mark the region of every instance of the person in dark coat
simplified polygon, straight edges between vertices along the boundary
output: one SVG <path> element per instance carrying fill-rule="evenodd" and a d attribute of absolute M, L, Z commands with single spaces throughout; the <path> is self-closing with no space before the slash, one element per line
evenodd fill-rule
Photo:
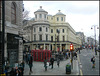
<path fill-rule="evenodd" d="M 59 57 L 58 59 L 57 57 L 57 64 L 59 68 L 60 61 Z"/>
<path fill-rule="evenodd" d="M 29 62 L 30 72 L 32 72 L 32 65 L 33 67 L 32 63 L 33 61 L 32 54 L 29 59 Z"/>
<path fill-rule="evenodd" d="M 45 71 L 47 71 L 47 61 L 46 56 L 44 62 Z"/>
<path fill-rule="evenodd" d="M 15 69 L 13 67 L 10 72 L 10 76 L 15 76 Z"/>
<path fill-rule="evenodd" d="M 52 66 L 51 69 L 53 69 L 54 59 L 55 58 L 51 57 L 50 62 Z"/>
<path fill-rule="evenodd" d="M 92 64 L 93 62 L 92 68 L 95 68 L 95 56 L 93 56 L 91 60 Z"/>

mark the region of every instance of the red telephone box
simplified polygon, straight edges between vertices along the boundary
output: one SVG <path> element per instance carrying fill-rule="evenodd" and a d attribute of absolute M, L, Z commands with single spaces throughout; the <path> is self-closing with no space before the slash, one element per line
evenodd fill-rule
<path fill-rule="evenodd" d="M 34 59 L 34 61 L 42 61 L 43 62 L 45 58 L 45 56 L 47 60 L 50 61 L 51 54 L 51 50 L 32 50 L 31 53 Z"/>

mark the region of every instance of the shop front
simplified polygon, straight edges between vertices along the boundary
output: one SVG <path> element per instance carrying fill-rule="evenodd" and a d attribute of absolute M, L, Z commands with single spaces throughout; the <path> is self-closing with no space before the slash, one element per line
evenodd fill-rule
<path fill-rule="evenodd" d="M 18 52 L 19 48 L 19 40 L 17 38 L 20 36 L 13 34 L 7 33 L 7 57 L 8 55 L 7 59 L 8 63 L 9 61 L 10 67 L 14 67 L 16 62 L 17 64 L 18 62 L 18 54 L 19 50 Z"/>

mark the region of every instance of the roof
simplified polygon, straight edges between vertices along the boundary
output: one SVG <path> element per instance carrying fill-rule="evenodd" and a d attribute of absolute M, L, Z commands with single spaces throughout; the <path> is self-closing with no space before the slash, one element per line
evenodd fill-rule
<path fill-rule="evenodd" d="M 42 6 L 39 7 L 41 8 L 34 12 L 48 12 L 46 11 L 43 9 L 42 10 Z"/>
<path fill-rule="evenodd" d="M 53 16 L 49 14 L 48 14 L 47 16 Z"/>
<path fill-rule="evenodd" d="M 55 15 L 66 15 L 62 13 L 61 14 L 60 10 L 58 10 L 59 12 Z"/>

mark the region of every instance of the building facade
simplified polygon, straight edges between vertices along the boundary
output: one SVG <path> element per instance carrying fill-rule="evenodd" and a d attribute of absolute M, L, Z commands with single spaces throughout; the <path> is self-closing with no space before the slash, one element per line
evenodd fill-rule
<path fill-rule="evenodd" d="M 83 32 L 77 32 L 75 33 L 81 37 L 82 46 L 84 47 L 85 45 L 85 36 Z"/>
<path fill-rule="evenodd" d="M 23 59 L 23 41 L 19 34 L 22 26 L 22 18 L 23 6 L 23 2 L 21 1 L 5 1 L 5 40 L 4 38 L 5 42 L 4 57 L 5 59 L 4 60 L 9 63 L 13 67 L 15 63 L 18 63 L 22 61 Z M 0 36 L 1 38 L 2 30 L 0 30 L 0 34 L 1 32 Z M 0 27 L 2 27 L 2 24 L 0 24 Z M 2 41 L 0 41 L 1 42 L 0 46 L 2 43 Z M 2 15 L 1 13 L 1 17 L 2 19 Z"/>
<path fill-rule="evenodd" d="M 40 5 L 40 9 L 38 9 L 38 10 L 34 12 L 35 16 L 35 20 L 32 21 L 32 24 L 28 24 L 27 27 L 26 31 L 27 30 L 29 29 L 31 30 L 30 34 L 31 38 L 30 36 L 30 42 L 27 42 L 23 45 L 27 45 L 31 46 L 31 49 L 39 49 L 39 48 L 57 51 L 63 51 L 67 49 L 70 49 L 70 44 L 72 43 L 74 46 L 74 48 L 78 48 L 81 44 L 80 37 L 76 35 L 76 34 L 75 30 L 71 27 L 69 23 L 65 22 L 66 20 L 66 15 L 64 15 L 64 14 L 60 12 L 60 9 L 57 14 L 53 16 L 52 15 L 48 15 L 48 11 L 47 13 L 45 10 L 44 11 Z M 29 34 L 26 35 L 29 36 Z M 25 38 L 25 35 L 24 36 Z"/>

